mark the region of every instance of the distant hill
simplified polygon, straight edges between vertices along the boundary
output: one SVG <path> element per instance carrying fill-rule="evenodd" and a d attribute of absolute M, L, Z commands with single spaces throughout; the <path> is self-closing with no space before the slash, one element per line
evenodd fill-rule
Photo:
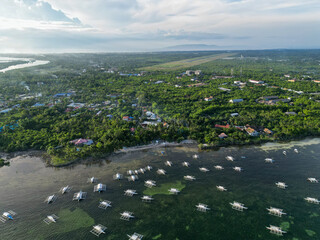
<path fill-rule="evenodd" d="M 216 45 L 198 44 L 187 44 L 185 45 L 179 45 L 171 46 L 161 49 L 161 51 L 198 51 L 215 50 L 220 49 L 220 47 Z"/>

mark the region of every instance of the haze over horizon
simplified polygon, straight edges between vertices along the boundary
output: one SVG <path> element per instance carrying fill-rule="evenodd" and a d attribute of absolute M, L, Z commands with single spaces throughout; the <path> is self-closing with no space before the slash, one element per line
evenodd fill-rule
<path fill-rule="evenodd" d="M 266 1 L 256 0 L 200 0 L 194 1 L 184 0 L 94 0 L 81 2 L 74 0 L 2 0 L 0 11 L 0 53 L 64 52 L 106 52 L 129 51 L 152 51 L 164 49 L 175 49 L 171 46 L 199 46 L 205 50 L 207 45 L 210 50 L 259 49 L 267 49 L 284 48 L 291 49 L 298 48 L 302 49 L 320 48 L 320 34 L 319 30 L 320 22 L 320 0 L 307 0 L 303 1 L 293 0 L 270 0 Z"/>

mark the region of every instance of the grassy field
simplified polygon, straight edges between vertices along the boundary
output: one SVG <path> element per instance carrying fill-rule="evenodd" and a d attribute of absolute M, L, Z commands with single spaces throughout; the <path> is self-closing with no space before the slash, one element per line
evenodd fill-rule
<path fill-rule="evenodd" d="M 216 60 L 228 57 L 233 56 L 236 54 L 234 53 L 221 53 L 223 54 L 218 54 L 207 56 L 195 58 L 181 60 L 179 61 L 175 61 L 156 65 L 143 68 L 141 68 L 141 70 L 154 71 L 165 71 L 176 70 L 184 68 L 188 68 Z"/>

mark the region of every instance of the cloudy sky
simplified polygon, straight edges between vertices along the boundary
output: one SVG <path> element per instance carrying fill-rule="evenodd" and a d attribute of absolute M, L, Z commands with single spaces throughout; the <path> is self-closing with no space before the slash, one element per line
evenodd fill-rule
<path fill-rule="evenodd" d="M 176 45 L 203 44 L 213 46 L 217 49 L 261 49 L 284 48 L 320 48 L 320 0 L 1 0 L 0 13 L 0 53 L 15 52 L 97 52 L 124 51 L 153 51 Z"/>

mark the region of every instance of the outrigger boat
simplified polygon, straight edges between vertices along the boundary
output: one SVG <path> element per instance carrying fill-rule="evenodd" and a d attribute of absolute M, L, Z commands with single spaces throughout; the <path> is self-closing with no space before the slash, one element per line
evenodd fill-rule
<path fill-rule="evenodd" d="M 59 219 L 59 217 L 53 214 L 52 215 L 48 215 L 43 221 L 47 224 L 49 225 L 51 223 L 56 223 L 57 219 Z"/>
<path fill-rule="evenodd" d="M 241 172 L 243 169 L 240 167 L 233 167 L 234 170 L 238 172 Z"/>
<path fill-rule="evenodd" d="M 201 172 L 205 172 L 205 173 L 210 171 L 210 170 L 204 167 L 200 167 L 199 169 Z"/>
<path fill-rule="evenodd" d="M 3 213 L 0 217 L 0 221 L 4 223 L 9 220 L 14 220 L 14 218 L 13 218 L 16 214 L 14 211 L 10 210 L 9 211 L 3 212 Z"/>
<path fill-rule="evenodd" d="M 176 195 L 181 192 L 179 190 L 175 188 L 172 188 L 168 190 L 171 194 L 175 194 Z"/>
<path fill-rule="evenodd" d="M 201 212 L 205 212 L 211 209 L 207 207 L 209 206 L 208 205 L 200 203 L 197 204 L 199 205 L 196 205 L 197 210 Z"/>
<path fill-rule="evenodd" d="M 124 195 L 127 196 L 132 197 L 132 196 L 137 194 L 136 190 L 128 189 L 124 191 Z"/>
<path fill-rule="evenodd" d="M 273 163 L 275 161 L 271 158 L 266 158 L 265 161 L 267 163 Z"/>
<path fill-rule="evenodd" d="M 128 235 L 127 233 L 127 235 L 129 238 L 129 240 L 142 240 L 143 236 L 143 235 L 136 233 L 132 234 L 134 235 Z"/>
<path fill-rule="evenodd" d="M 216 186 L 216 188 L 220 191 L 227 191 L 227 189 L 225 187 L 221 186 Z"/>
<path fill-rule="evenodd" d="M 318 183 L 318 180 L 315 178 L 308 178 L 307 180 L 312 183 Z"/>
<path fill-rule="evenodd" d="M 171 167 L 172 166 L 172 162 L 171 161 L 167 161 L 166 160 L 165 165 Z"/>
<path fill-rule="evenodd" d="M 305 197 L 307 198 L 304 198 L 307 202 L 317 204 L 319 204 L 320 201 L 316 198 L 309 197 Z"/>
<path fill-rule="evenodd" d="M 105 230 L 108 228 L 100 224 L 97 225 L 93 226 L 93 228 L 90 232 L 96 236 L 98 237 L 102 234 L 105 234 Z"/>
<path fill-rule="evenodd" d="M 146 196 L 141 197 L 142 201 L 144 202 L 148 202 L 148 203 L 152 201 L 153 200 L 154 200 L 152 197 L 148 196 L 144 195 Z"/>
<path fill-rule="evenodd" d="M 139 179 L 137 175 L 131 175 L 129 176 L 128 177 L 128 181 L 133 181 L 133 182 Z"/>
<path fill-rule="evenodd" d="M 278 227 L 276 226 L 270 225 L 269 227 L 265 227 L 269 230 L 270 230 L 270 233 L 280 236 L 283 236 L 283 233 L 287 233 L 280 228 L 282 227 Z"/>
<path fill-rule="evenodd" d="M 98 208 L 104 209 L 104 210 L 108 208 L 109 207 L 113 207 L 111 205 L 111 201 L 104 200 L 100 202 Z"/>
<path fill-rule="evenodd" d="M 287 214 L 283 212 L 283 209 L 275 208 L 271 207 L 266 209 L 268 210 L 268 211 L 270 215 L 281 217 L 283 216 L 281 215 L 285 215 Z"/>
<path fill-rule="evenodd" d="M 184 175 L 184 179 L 189 181 L 193 181 L 197 179 L 193 176 L 187 175 L 185 177 Z"/>
<path fill-rule="evenodd" d="M 195 154 L 192 156 L 194 159 L 198 159 L 199 157 L 199 155 Z"/>
<path fill-rule="evenodd" d="M 275 183 L 278 188 L 285 189 L 288 187 L 284 182 L 277 182 Z"/>
<path fill-rule="evenodd" d="M 190 163 L 185 161 L 185 162 L 182 163 L 182 166 L 187 167 L 191 166 L 190 165 Z"/>
<path fill-rule="evenodd" d="M 100 193 L 104 191 L 106 191 L 106 185 L 105 185 L 101 183 L 97 184 L 95 187 L 94 185 L 94 190 L 92 191 L 96 192 L 99 192 Z"/>
<path fill-rule="evenodd" d="M 73 196 L 73 200 L 75 200 L 80 201 L 85 199 L 87 195 L 87 193 L 86 192 L 82 192 L 80 189 L 80 191 L 74 194 Z"/>
<path fill-rule="evenodd" d="M 144 182 L 146 183 L 144 185 L 149 188 L 155 187 L 156 186 L 156 182 L 152 180 L 148 180 Z"/>
<path fill-rule="evenodd" d="M 166 173 L 167 172 L 163 169 L 158 169 L 157 172 L 157 174 L 161 175 L 165 175 Z"/>
<path fill-rule="evenodd" d="M 120 213 L 121 217 L 120 215 L 120 219 L 128 221 L 133 218 L 134 218 L 133 213 L 131 212 L 125 211 L 122 213 Z"/>
<path fill-rule="evenodd" d="M 244 206 L 244 204 L 237 202 L 233 201 L 235 202 L 229 204 L 233 207 L 231 208 L 238 211 L 242 211 L 248 208 Z"/>
<path fill-rule="evenodd" d="M 87 182 L 90 183 L 95 183 L 99 180 L 97 178 L 93 177 L 89 178 L 88 178 Z"/>
<path fill-rule="evenodd" d="M 64 194 L 70 192 L 72 188 L 71 187 L 67 185 L 67 186 L 61 188 L 60 191 L 63 195 Z"/>
<path fill-rule="evenodd" d="M 45 201 L 47 204 L 53 203 L 57 198 L 57 196 L 53 195 L 51 195 L 47 197 Z"/>
<path fill-rule="evenodd" d="M 234 157 L 230 156 L 228 156 L 227 155 L 226 160 L 230 161 L 234 161 Z"/>
<path fill-rule="evenodd" d="M 113 175 L 113 179 L 116 180 L 121 180 L 123 177 L 123 175 L 119 173 L 115 173 L 117 174 Z"/>
<path fill-rule="evenodd" d="M 214 166 L 215 168 L 215 169 L 219 170 L 223 170 L 225 168 L 221 167 L 223 166 L 218 165 Z"/>

